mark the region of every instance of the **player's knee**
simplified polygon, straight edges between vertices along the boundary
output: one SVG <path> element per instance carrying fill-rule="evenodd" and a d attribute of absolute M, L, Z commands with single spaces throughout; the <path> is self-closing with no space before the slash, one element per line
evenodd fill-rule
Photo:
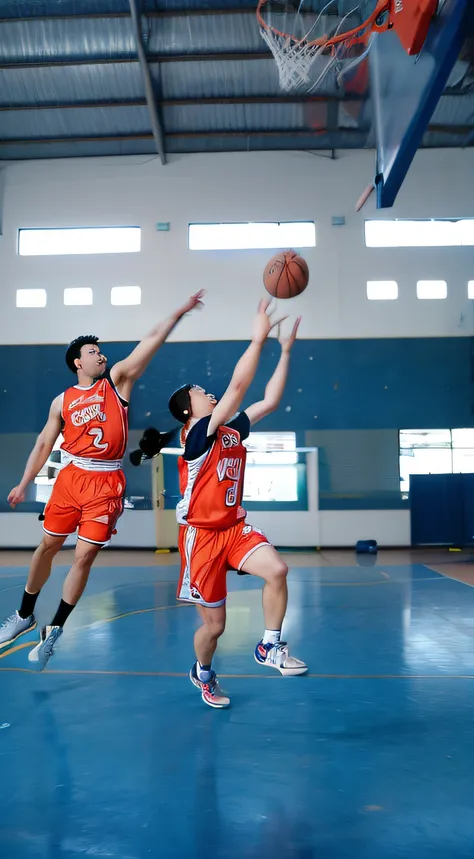
<path fill-rule="evenodd" d="M 288 574 L 288 567 L 281 557 L 278 557 L 273 563 L 271 573 L 271 578 L 276 581 L 284 581 Z"/>
<path fill-rule="evenodd" d="M 211 616 L 206 618 L 206 624 L 208 628 L 209 632 L 212 637 L 217 639 L 224 633 L 225 629 L 225 617 L 217 617 L 215 618 Z"/>
<path fill-rule="evenodd" d="M 63 545 L 65 538 L 63 537 L 59 537 L 47 534 L 44 534 L 43 538 L 39 547 L 42 554 L 50 557 L 54 557 Z"/>
<path fill-rule="evenodd" d="M 76 553 L 74 564 L 77 571 L 81 573 L 88 573 L 98 553 L 98 547 L 93 545 L 85 544 L 81 544 L 81 551 Z"/>

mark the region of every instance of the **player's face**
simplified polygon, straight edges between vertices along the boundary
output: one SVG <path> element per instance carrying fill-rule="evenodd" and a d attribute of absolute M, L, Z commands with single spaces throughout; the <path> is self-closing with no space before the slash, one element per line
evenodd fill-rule
<path fill-rule="evenodd" d="M 107 358 L 101 353 L 100 348 L 97 344 L 87 344 L 81 347 L 80 367 L 84 373 L 92 378 L 100 377 L 105 372 L 107 365 Z"/>
<path fill-rule="evenodd" d="M 198 386 L 193 386 L 190 390 L 191 410 L 193 418 L 201 418 L 211 414 L 217 403 L 217 398 L 212 394 L 207 392 L 202 388 Z"/>

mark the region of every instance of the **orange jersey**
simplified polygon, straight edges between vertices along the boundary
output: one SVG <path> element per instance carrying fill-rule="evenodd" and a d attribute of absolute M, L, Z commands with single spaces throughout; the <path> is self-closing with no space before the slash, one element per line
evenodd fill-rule
<path fill-rule="evenodd" d="M 183 497 L 177 508 L 178 523 L 211 530 L 224 530 L 232 527 L 246 516 L 246 512 L 241 505 L 242 501 L 246 455 L 247 451 L 242 443 L 249 435 L 250 423 L 246 413 L 241 413 L 225 426 L 221 426 L 213 436 L 207 436 L 207 430 L 211 416 L 199 420 L 191 429 L 187 435 L 184 454 L 178 461 L 180 484 L 180 490 Z"/>
<path fill-rule="evenodd" d="M 60 448 L 71 456 L 89 460 L 116 461 L 121 460 L 125 452 L 128 434 L 128 426 L 127 403 L 121 399 L 107 371 L 105 375 L 88 388 L 73 386 L 64 392 L 62 406 L 63 435 L 64 441 Z"/>

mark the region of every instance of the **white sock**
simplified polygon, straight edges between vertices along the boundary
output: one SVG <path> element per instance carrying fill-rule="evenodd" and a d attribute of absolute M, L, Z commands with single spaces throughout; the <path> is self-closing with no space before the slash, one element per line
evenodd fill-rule
<path fill-rule="evenodd" d="M 264 644 L 268 643 L 275 644 L 279 643 L 281 639 L 281 630 L 273 630 L 265 629 L 263 640 Z"/>

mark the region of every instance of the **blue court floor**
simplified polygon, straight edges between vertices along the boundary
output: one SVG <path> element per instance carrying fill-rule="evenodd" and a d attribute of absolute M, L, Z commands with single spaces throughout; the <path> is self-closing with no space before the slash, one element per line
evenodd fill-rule
<path fill-rule="evenodd" d="M 294 654 L 310 663 L 307 677 L 285 678 L 255 664 L 252 651 L 262 631 L 260 582 L 229 574 L 228 628 L 215 663 L 233 703 L 229 711 L 214 711 L 205 706 L 186 676 L 193 659 L 194 607 L 175 604 L 176 566 L 102 566 L 95 570 L 83 600 L 71 617 L 47 672 L 32 674 L 26 657 L 36 633 L 10 652 L 0 651 L 0 856 L 9 859 L 73 859 L 77 857 L 227 859 L 409 859 L 472 859 L 474 848 L 472 801 L 474 761 L 474 589 L 423 566 L 417 565 L 292 567 L 290 574 L 290 605 L 285 632 Z M 0 614 L 11 613 L 21 596 L 26 568 L 0 568 Z M 38 619 L 48 621 L 59 599 L 65 566 L 58 566 L 38 603 Z"/>

